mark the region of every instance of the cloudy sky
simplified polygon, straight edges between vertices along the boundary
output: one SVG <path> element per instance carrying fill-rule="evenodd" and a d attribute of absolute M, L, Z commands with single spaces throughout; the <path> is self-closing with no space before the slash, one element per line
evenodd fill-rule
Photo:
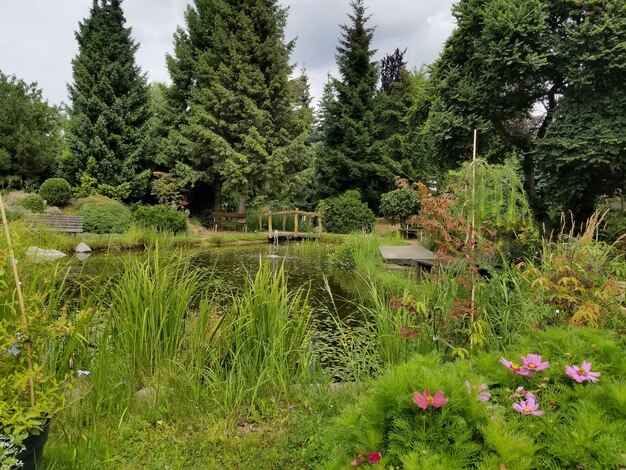
<path fill-rule="evenodd" d="M 0 70 L 6 74 L 14 74 L 28 82 L 36 81 L 49 101 L 53 103 L 67 102 L 67 85 L 71 80 L 71 61 L 77 50 L 74 34 L 79 21 L 88 14 L 92 0 L 0 0 Z M 407 49 L 406 59 L 411 67 L 419 67 L 434 60 L 438 55 L 443 43 L 454 27 L 450 11 L 453 0 L 368 0 L 370 24 L 376 26 L 373 44 L 379 58 L 399 47 Z M 289 19 L 286 33 L 288 38 L 297 38 L 297 46 L 293 56 L 293 61 L 306 68 L 311 80 L 313 96 L 319 97 L 328 73 L 336 73 L 335 50 L 340 33 L 339 25 L 347 22 L 348 0 L 283 0 L 283 4 L 289 7 Z M 125 0 L 124 4 L 128 25 L 132 27 L 135 39 L 141 43 L 136 60 L 152 81 L 168 81 L 164 57 L 172 48 L 172 36 L 177 26 L 183 24 L 183 14 L 189 0 Z"/>

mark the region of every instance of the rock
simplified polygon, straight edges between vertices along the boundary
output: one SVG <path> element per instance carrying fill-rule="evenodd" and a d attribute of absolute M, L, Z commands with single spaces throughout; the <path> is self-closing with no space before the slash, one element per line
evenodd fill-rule
<path fill-rule="evenodd" d="M 66 256 L 66 254 L 58 250 L 50 249 L 42 249 L 37 247 L 31 246 L 25 252 L 26 256 L 34 258 L 41 260 L 56 260 L 62 258 Z"/>
<path fill-rule="evenodd" d="M 80 252 L 76 254 L 76 258 L 80 261 L 84 261 L 88 259 L 91 255 L 91 253 L 87 252 Z"/>
<path fill-rule="evenodd" d="M 88 253 L 92 252 L 92 249 L 86 244 L 82 242 L 80 242 L 76 248 L 75 251 L 77 253 Z"/>

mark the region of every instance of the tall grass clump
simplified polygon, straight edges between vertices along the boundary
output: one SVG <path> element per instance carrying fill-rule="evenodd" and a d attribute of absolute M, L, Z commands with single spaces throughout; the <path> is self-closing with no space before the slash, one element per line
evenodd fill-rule
<path fill-rule="evenodd" d="M 180 254 L 168 260 L 157 247 L 144 261 L 133 257 L 127 262 L 121 275 L 112 287 L 111 300 L 112 335 L 123 355 L 133 362 L 137 372 L 141 374 L 148 374 L 157 370 L 178 357 L 185 338 L 185 321 L 196 301 L 200 287 L 200 273 L 190 267 Z"/>
<path fill-rule="evenodd" d="M 290 384 L 306 383 L 313 364 L 309 346 L 309 328 L 312 312 L 309 302 L 309 290 L 304 287 L 289 291 L 283 265 L 274 272 L 268 263 L 262 261 L 257 273 L 249 276 L 241 293 L 233 295 L 230 305 L 217 323 L 213 335 L 215 347 L 210 349 L 210 366 L 207 373 L 217 395 L 216 399 L 225 408 L 238 406 L 246 399 L 253 403 L 261 390 L 269 389 L 286 393 Z"/>

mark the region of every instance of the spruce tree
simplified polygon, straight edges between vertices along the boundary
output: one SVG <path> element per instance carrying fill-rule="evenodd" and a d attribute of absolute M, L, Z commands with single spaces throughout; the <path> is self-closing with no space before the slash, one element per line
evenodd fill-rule
<path fill-rule="evenodd" d="M 144 196 L 153 158 L 153 152 L 149 129 L 150 115 L 148 89 L 145 76 L 135 62 L 135 54 L 138 47 L 131 35 L 131 29 L 126 26 L 120 0 L 94 0 L 88 17 L 80 23 L 76 38 L 80 49 L 73 61 L 73 84 L 69 87 L 71 103 L 69 114 L 68 138 L 73 157 L 67 165 L 66 172 L 75 183 L 87 172 L 100 183 L 118 189 L 121 196 L 136 200 Z"/>
<path fill-rule="evenodd" d="M 378 78 L 376 63 L 371 59 L 375 51 L 370 48 L 374 29 L 367 27 L 366 9 L 363 0 L 354 0 L 351 4 L 350 25 L 342 25 L 342 37 L 338 46 L 336 58 L 341 78 L 334 80 L 333 86 L 337 97 L 327 104 L 325 127 L 325 146 L 318 160 L 318 167 L 320 196 L 324 197 L 338 194 L 350 189 L 358 189 L 369 206 L 375 209 L 378 207 L 380 194 L 390 189 L 393 182 L 393 172 L 382 165 L 382 156 L 374 151 L 375 127 L 374 100 Z"/>
<path fill-rule="evenodd" d="M 196 194 L 196 202 L 211 202 L 215 209 L 220 208 L 222 192 L 232 201 L 244 202 L 280 193 L 285 175 L 293 171 L 292 164 L 304 151 L 305 135 L 309 132 L 300 123 L 302 114 L 296 90 L 289 78 L 293 69 L 288 60 L 294 43 L 285 41 L 284 32 L 287 12 L 273 0 L 196 0 L 186 13 L 186 30 L 181 29 L 176 33 L 174 57 L 168 57 L 168 66 L 174 83 L 169 96 L 172 107 L 182 118 L 172 121 L 173 127 L 169 138 L 171 152 L 176 158 L 185 160 L 195 169 L 204 172 L 203 183 L 197 187 L 205 194 Z"/>

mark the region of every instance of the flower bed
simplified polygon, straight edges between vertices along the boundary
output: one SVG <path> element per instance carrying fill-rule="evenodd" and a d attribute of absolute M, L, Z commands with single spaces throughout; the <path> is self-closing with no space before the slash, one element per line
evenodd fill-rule
<path fill-rule="evenodd" d="M 583 329 L 579 330 L 550 329 L 522 340 L 501 359 L 498 353 L 478 353 L 473 359 L 442 363 L 438 355 L 420 356 L 386 373 L 362 396 L 360 401 L 342 413 L 328 439 L 329 455 L 337 456 L 328 466 L 334 468 L 372 464 L 396 468 L 618 468 L 622 465 L 626 442 L 623 432 L 626 422 L 623 411 L 626 407 L 626 358 L 622 339 L 607 332 Z M 380 453 L 373 463 L 365 457 Z M 520 357 L 519 361 L 508 361 L 506 357 Z"/>

